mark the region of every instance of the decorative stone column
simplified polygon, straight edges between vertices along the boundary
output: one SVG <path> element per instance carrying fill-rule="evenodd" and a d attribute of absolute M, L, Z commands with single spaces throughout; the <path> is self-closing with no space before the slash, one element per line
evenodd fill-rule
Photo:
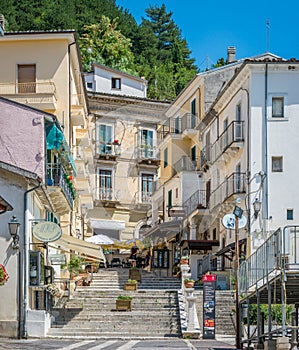
<path fill-rule="evenodd" d="M 195 224 L 193 219 L 192 219 L 189 225 L 190 229 L 190 240 L 196 240 L 197 225 Z"/>
<path fill-rule="evenodd" d="M 184 292 L 184 280 L 185 278 L 189 278 L 191 277 L 191 273 L 189 273 L 190 267 L 188 264 L 185 264 L 181 265 L 181 281 L 182 283 L 181 288 Z"/>

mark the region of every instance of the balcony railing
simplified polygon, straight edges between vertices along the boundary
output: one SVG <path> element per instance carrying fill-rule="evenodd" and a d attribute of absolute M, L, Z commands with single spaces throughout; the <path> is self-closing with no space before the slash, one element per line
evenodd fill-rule
<path fill-rule="evenodd" d="M 294 275 L 299 272 L 299 255 L 298 251 L 299 243 L 299 226 L 287 226 L 277 230 L 245 261 L 239 266 L 239 276 L 243 276 L 239 280 L 239 292 L 244 293 L 250 289 L 256 287 L 261 287 L 269 282 L 274 277 L 282 273 L 285 279 L 286 272 L 292 272 Z"/>
<path fill-rule="evenodd" d="M 98 191 L 98 196 L 99 200 L 104 201 L 118 201 L 118 192 L 114 190 L 111 188 L 99 188 Z"/>
<path fill-rule="evenodd" d="M 139 159 L 147 159 L 158 160 L 157 155 L 156 147 L 150 144 L 142 144 L 136 147 L 136 149 L 135 154 L 136 152 L 136 158 Z"/>
<path fill-rule="evenodd" d="M 187 156 L 182 156 L 173 166 L 174 173 L 179 173 L 183 171 L 195 171 L 197 167 L 197 161 L 195 160 L 191 160 L 191 158 Z"/>
<path fill-rule="evenodd" d="M 223 182 L 212 192 L 211 191 L 210 200 L 210 209 L 212 209 L 218 205 L 221 204 L 234 194 L 245 193 L 246 189 L 246 181 L 245 173 L 233 173 Z"/>
<path fill-rule="evenodd" d="M 215 142 L 212 144 L 207 145 L 202 149 L 201 154 L 201 166 L 203 167 L 210 162 L 212 164 L 233 144 L 237 142 L 244 142 L 244 121 L 232 121 L 228 126 Z"/>
<path fill-rule="evenodd" d="M 189 129 L 193 129 L 197 126 L 198 120 L 197 114 L 186 113 L 183 117 L 172 118 L 168 118 L 166 122 L 158 128 L 158 132 L 161 136 L 162 139 L 166 137 L 169 134 L 180 134 L 184 132 L 185 130 Z"/>
<path fill-rule="evenodd" d="M 205 190 L 197 190 L 195 193 L 184 202 L 183 206 L 186 212 L 186 217 L 187 217 L 196 209 L 204 209 L 208 208 L 208 204 Z"/>
<path fill-rule="evenodd" d="M 106 156 L 104 155 L 113 156 L 120 156 L 121 154 L 121 145 L 117 143 L 111 142 L 103 143 L 105 142 L 100 142 L 96 147 L 96 154 L 99 156 Z"/>
<path fill-rule="evenodd" d="M 140 191 L 135 194 L 135 204 L 151 204 L 152 202 L 152 192 L 151 192 Z"/>
<path fill-rule="evenodd" d="M 56 107 L 57 98 L 56 93 L 56 88 L 54 82 L 34 82 L 30 83 L 0 83 L 0 96 L 4 96 L 9 98 L 19 103 L 27 104 L 32 106 L 37 107 L 41 105 L 45 108 L 52 109 Z"/>
<path fill-rule="evenodd" d="M 74 189 L 71 183 L 69 183 L 66 179 L 67 174 L 64 170 L 61 164 L 52 163 L 48 163 L 47 166 L 47 185 L 49 186 L 53 186 L 60 187 L 65 197 L 71 208 L 73 208 L 73 201 L 75 198 L 76 194 Z"/>

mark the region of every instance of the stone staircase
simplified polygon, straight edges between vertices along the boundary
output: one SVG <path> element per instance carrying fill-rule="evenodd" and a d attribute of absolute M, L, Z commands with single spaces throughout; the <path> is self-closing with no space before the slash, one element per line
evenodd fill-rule
<path fill-rule="evenodd" d="M 128 279 L 129 270 L 120 268 L 110 268 L 101 270 L 93 276 L 93 280 L 90 286 L 77 287 L 71 299 L 53 309 L 53 315 L 55 319 L 47 336 L 53 338 L 98 339 L 150 339 L 181 336 L 177 291 L 180 287 L 180 280 L 171 277 L 159 278 L 150 272 L 142 271 L 142 281 L 138 286 L 138 291 L 123 291 L 123 285 Z M 133 297 L 132 304 L 132 311 L 116 311 L 116 300 L 119 295 L 129 295 Z"/>

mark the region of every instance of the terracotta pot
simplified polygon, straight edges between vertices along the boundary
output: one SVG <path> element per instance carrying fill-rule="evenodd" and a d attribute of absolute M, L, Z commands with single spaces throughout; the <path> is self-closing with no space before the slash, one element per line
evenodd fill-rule
<path fill-rule="evenodd" d="M 181 259 L 180 262 L 181 264 L 188 265 L 189 264 L 189 260 L 187 259 Z"/>
<path fill-rule="evenodd" d="M 194 286 L 194 282 L 192 281 L 188 281 L 190 282 L 185 282 L 184 284 L 186 289 L 187 288 L 193 288 Z"/>

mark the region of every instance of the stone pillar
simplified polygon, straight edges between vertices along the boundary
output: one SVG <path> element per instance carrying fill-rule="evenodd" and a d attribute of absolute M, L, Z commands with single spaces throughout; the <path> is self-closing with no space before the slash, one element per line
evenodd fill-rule
<path fill-rule="evenodd" d="M 188 332 L 192 332 L 195 331 L 195 316 L 196 312 L 195 307 L 195 302 L 196 298 L 193 294 L 194 288 L 186 288 L 185 290 L 186 294 L 187 306 L 187 330 Z"/>
<path fill-rule="evenodd" d="M 184 279 L 186 278 L 190 278 L 191 274 L 190 272 L 189 274 L 190 266 L 188 264 L 185 264 L 181 265 L 181 274 L 182 280 L 181 278 L 182 283 L 181 288 L 184 292 Z"/>
<path fill-rule="evenodd" d="M 283 337 L 278 337 L 276 340 L 276 349 L 279 350 L 288 350 L 290 349 L 289 338 L 285 336 Z"/>
<path fill-rule="evenodd" d="M 190 228 L 190 240 L 196 240 L 197 225 L 194 222 L 194 220 L 192 220 L 189 226 Z"/>

